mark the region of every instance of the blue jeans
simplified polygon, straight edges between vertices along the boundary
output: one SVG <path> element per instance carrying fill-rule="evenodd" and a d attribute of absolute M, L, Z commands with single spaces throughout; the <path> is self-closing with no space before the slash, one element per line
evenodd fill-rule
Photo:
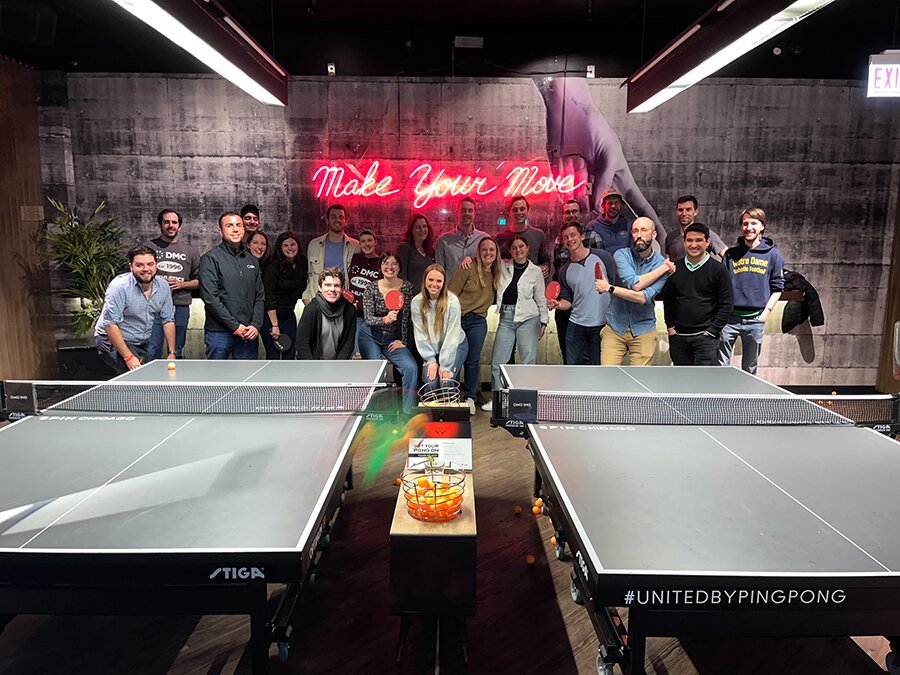
<path fill-rule="evenodd" d="M 456 358 L 452 367 L 453 379 L 459 382 L 459 374 L 467 358 L 469 348 L 467 340 L 465 337 L 457 349 Z M 440 376 L 439 371 L 437 376 L 433 379 L 429 379 L 427 374 L 428 366 L 423 364 L 421 381 L 425 384 L 429 384 L 429 388 L 433 388 L 439 386 L 440 380 Z"/>
<path fill-rule="evenodd" d="M 536 316 L 521 322 L 514 322 L 515 305 L 502 305 L 500 309 L 500 318 L 497 331 L 494 340 L 491 363 L 492 387 L 495 391 L 500 388 L 500 366 L 509 362 L 514 346 L 518 352 L 519 364 L 536 364 L 538 340 L 540 332 L 540 318 Z"/>
<path fill-rule="evenodd" d="M 468 345 L 468 353 L 464 365 L 464 399 L 475 399 L 480 385 L 480 359 L 482 350 L 487 333 L 487 323 L 486 318 L 474 313 L 470 312 L 462 316 L 461 323 Z"/>
<path fill-rule="evenodd" d="M 272 324 L 268 316 L 268 311 L 264 315 L 264 320 L 261 334 L 266 354 L 267 360 L 292 360 L 296 358 L 296 343 L 297 321 L 293 311 L 286 309 L 276 309 L 276 317 L 278 321 L 280 333 L 288 336 L 292 342 L 289 351 L 281 352 L 275 348 L 274 341 L 271 335 Z"/>
<path fill-rule="evenodd" d="M 185 344 L 190 314 L 190 306 L 186 305 L 182 306 L 176 305 L 175 310 L 176 348 L 176 354 L 177 358 L 183 358 L 183 349 Z M 154 321 L 148 343 L 148 359 L 159 359 L 168 357 L 168 348 L 163 352 L 165 341 L 163 329 L 159 316 Z"/>
<path fill-rule="evenodd" d="M 205 330 L 204 339 L 206 350 L 206 359 L 213 360 L 236 359 L 241 360 L 253 360 L 258 358 L 258 339 L 246 341 L 231 333 L 224 331 Z"/>
<path fill-rule="evenodd" d="M 360 333 L 363 327 L 366 325 L 361 313 L 357 313 L 356 324 L 356 328 L 354 342 L 354 355 L 359 354 L 366 358 L 363 354 L 361 350 L 360 341 Z"/>
<path fill-rule="evenodd" d="M 363 358 L 372 360 L 381 359 L 386 359 L 399 370 L 402 378 L 402 395 L 404 412 L 410 413 L 416 405 L 416 399 L 418 388 L 418 366 L 409 349 L 405 347 L 392 351 L 387 350 L 390 343 L 399 338 L 395 332 L 388 332 L 368 326 L 364 321 L 358 333 L 360 352 Z"/>
<path fill-rule="evenodd" d="M 566 338 L 566 365 L 599 365 L 600 337 L 601 326 L 582 326 L 569 321 Z"/>
<path fill-rule="evenodd" d="M 743 318 L 731 316 L 721 331 L 718 348 L 718 365 L 727 366 L 731 364 L 731 359 L 737 338 L 741 337 L 742 351 L 742 358 L 741 369 L 751 374 L 756 374 L 758 362 L 766 324 L 756 318 Z"/>

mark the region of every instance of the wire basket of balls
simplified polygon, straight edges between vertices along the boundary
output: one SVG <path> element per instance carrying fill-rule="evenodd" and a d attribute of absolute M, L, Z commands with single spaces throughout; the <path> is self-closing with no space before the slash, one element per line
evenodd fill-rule
<path fill-rule="evenodd" d="M 428 462 L 423 466 L 405 469 L 401 477 L 401 488 L 404 494 L 409 515 L 419 521 L 440 523 L 449 522 L 457 518 L 461 513 L 465 490 L 465 473 L 436 462 Z"/>
<path fill-rule="evenodd" d="M 448 405 L 457 403 L 461 400 L 460 393 L 461 383 L 452 379 L 437 379 L 423 384 L 418 391 L 419 399 L 424 406 L 437 406 Z"/>

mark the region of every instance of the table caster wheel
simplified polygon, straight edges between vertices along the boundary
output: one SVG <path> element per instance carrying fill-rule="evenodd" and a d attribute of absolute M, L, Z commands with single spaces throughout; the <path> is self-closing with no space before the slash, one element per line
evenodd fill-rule
<path fill-rule="evenodd" d="M 605 663 L 602 656 L 598 654 L 596 662 L 597 671 L 598 675 L 613 675 L 613 664 Z"/>
<path fill-rule="evenodd" d="M 890 675 L 900 675 L 900 657 L 896 652 L 892 651 L 887 654 L 885 661 L 887 669 L 887 671 Z"/>
<path fill-rule="evenodd" d="M 346 493 L 342 491 L 340 497 L 339 502 L 340 506 L 344 506 L 346 498 Z"/>
<path fill-rule="evenodd" d="M 566 554 L 565 549 L 565 542 L 558 542 L 555 547 L 555 555 L 558 560 L 563 560 Z"/>
<path fill-rule="evenodd" d="M 583 605 L 584 603 L 581 590 L 577 585 L 575 579 L 571 579 L 570 584 L 570 593 L 572 598 L 575 603 L 579 605 Z"/>
<path fill-rule="evenodd" d="M 549 507 L 545 504 L 541 504 L 543 505 L 540 507 L 542 516 L 543 515 L 550 515 L 550 511 Z"/>
<path fill-rule="evenodd" d="M 283 663 L 287 662 L 289 657 L 290 647 L 289 643 L 285 642 L 277 642 L 278 653 L 277 657 L 279 662 Z"/>

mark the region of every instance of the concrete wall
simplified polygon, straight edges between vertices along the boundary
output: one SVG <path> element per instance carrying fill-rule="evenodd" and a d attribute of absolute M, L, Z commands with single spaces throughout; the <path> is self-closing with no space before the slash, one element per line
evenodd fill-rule
<path fill-rule="evenodd" d="M 69 75 L 66 104 L 51 102 L 41 106 L 45 186 L 87 208 L 104 198 L 138 241 L 156 234 L 155 214 L 163 205 L 176 207 L 185 217 L 184 238 L 204 249 L 217 242 L 215 222 L 219 212 L 253 201 L 261 207 L 265 230 L 276 233 L 290 226 L 308 239 L 320 232 L 324 205 L 315 198 L 311 178 L 315 168 L 325 161 L 345 160 L 364 168 L 375 158 L 401 167 L 425 160 L 470 170 L 504 161 L 547 162 L 545 105 L 533 82 L 527 79 L 466 80 L 374 78 L 359 80 L 336 78 L 295 78 L 286 110 L 262 106 L 218 78 L 205 76 L 99 75 Z M 674 196 L 693 192 L 701 201 L 701 219 L 729 241 L 738 234 L 738 215 L 749 205 L 761 206 L 769 213 L 770 229 L 789 266 L 805 275 L 821 291 L 827 325 L 766 338 L 760 373 L 766 378 L 785 384 L 871 384 L 875 382 L 900 172 L 900 117 L 892 101 L 865 100 L 863 82 L 713 79 L 694 87 L 650 114 L 625 116 L 624 92 L 617 81 L 595 80 L 588 83 L 595 103 L 618 133 L 635 178 L 668 227 L 673 227 Z M 351 232 L 365 225 L 381 231 L 383 247 L 396 245 L 412 206 L 408 197 L 371 202 L 349 199 Z M 533 202 L 531 222 L 552 233 L 558 226 L 558 202 L 550 198 Z M 479 201 L 479 226 L 493 233 L 504 210 L 504 199 L 492 196 Z M 453 201 L 431 203 L 425 211 L 439 230 L 453 228 Z M 60 82 L 50 74 L 44 80 L 58 95 Z"/>

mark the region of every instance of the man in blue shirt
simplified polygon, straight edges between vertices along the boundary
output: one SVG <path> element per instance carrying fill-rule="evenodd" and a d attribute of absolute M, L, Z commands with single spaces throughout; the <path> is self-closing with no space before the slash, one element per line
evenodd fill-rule
<path fill-rule="evenodd" d="M 332 204 L 326 209 L 325 220 L 328 229 L 326 233 L 309 241 L 307 253 L 308 265 L 307 269 L 308 279 L 306 290 L 302 297 L 304 304 L 308 304 L 315 296 L 318 288 L 319 276 L 324 269 L 336 267 L 341 270 L 344 275 L 343 288 L 349 288 L 347 276 L 353 256 L 360 252 L 359 241 L 349 236 L 345 233 L 347 222 L 347 211 L 341 204 Z"/>
<path fill-rule="evenodd" d="M 139 246 L 128 252 L 130 271 L 115 277 L 106 290 L 105 301 L 95 331 L 95 340 L 100 358 L 119 374 L 138 368 L 148 357 L 148 345 L 154 322 L 159 317 L 168 348 L 169 360 L 175 359 L 176 340 L 174 319 L 175 311 L 169 284 L 157 275 L 156 251 L 146 246 Z"/>
<path fill-rule="evenodd" d="M 489 235 L 475 227 L 475 220 L 476 206 L 473 198 L 463 197 L 457 207 L 457 228 L 444 234 L 438 239 L 435 250 L 435 262 L 444 267 L 448 280 L 460 266 L 466 258 L 477 260 L 478 245 L 482 239 Z"/>
<path fill-rule="evenodd" d="M 669 275 L 674 269 L 674 264 L 664 258 L 652 248 L 657 235 L 655 224 L 649 218 L 641 217 L 634 221 L 631 229 L 632 247 L 622 248 L 615 252 L 614 257 L 622 287 L 610 287 L 611 300 L 607 313 L 607 324 L 601 332 L 601 365 L 621 365 L 627 354 L 631 365 L 649 365 L 655 352 L 657 341 L 655 307 L 655 298 L 662 289 Z"/>
<path fill-rule="evenodd" d="M 566 337 L 566 365 L 599 365 L 600 332 L 606 321 L 606 313 L 610 298 L 609 292 L 610 284 L 614 285 L 619 282 L 615 262 L 610 254 L 604 250 L 590 249 L 584 245 L 584 231 L 580 223 L 570 221 L 562 226 L 560 235 L 569 252 L 569 259 L 558 272 L 561 291 L 559 300 L 548 300 L 548 309 L 571 310 Z M 603 279 L 595 279 L 595 269 L 599 264 Z"/>
<path fill-rule="evenodd" d="M 622 196 L 618 189 L 611 187 L 604 191 L 601 202 L 601 215 L 587 224 L 585 229 L 597 233 L 603 242 L 603 248 L 611 254 L 618 250 L 629 246 L 631 234 L 629 222 L 621 212 L 623 205 Z"/>

